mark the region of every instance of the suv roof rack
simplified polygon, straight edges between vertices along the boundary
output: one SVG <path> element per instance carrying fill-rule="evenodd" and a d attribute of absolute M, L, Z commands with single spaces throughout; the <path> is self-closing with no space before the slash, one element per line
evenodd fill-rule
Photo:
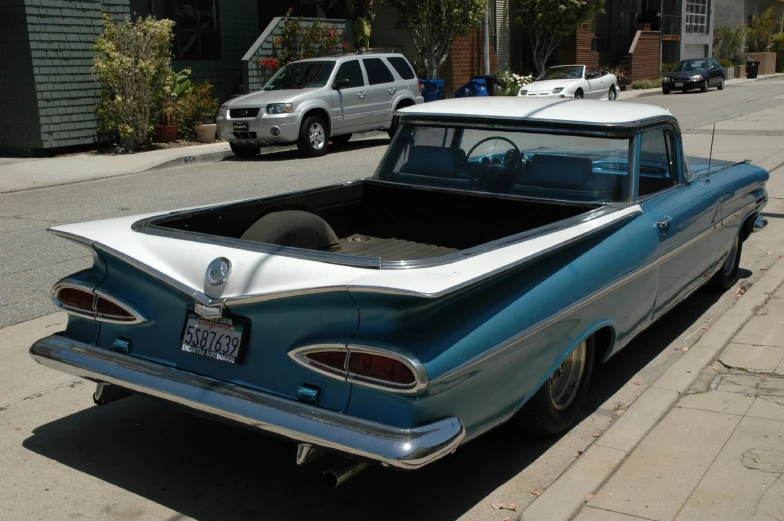
<path fill-rule="evenodd" d="M 368 48 L 364 50 L 358 49 L 354 52 L 357 54 L 381 54 L 398 53 L 397 49 L 391 48 Z"/>

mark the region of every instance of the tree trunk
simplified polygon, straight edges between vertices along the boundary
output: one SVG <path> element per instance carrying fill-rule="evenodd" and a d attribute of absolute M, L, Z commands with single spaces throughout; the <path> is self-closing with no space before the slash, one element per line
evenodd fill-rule
<path fill-rule="evenodd" d="M 539 34 L 529 33 L 529 38 L 533 56 L 534 65 L 538 74 L 542 74 L 546 69 L 546 64 L 549 58 L 555 50 L 561 40 L 560 36 L 552 34 Z"/>

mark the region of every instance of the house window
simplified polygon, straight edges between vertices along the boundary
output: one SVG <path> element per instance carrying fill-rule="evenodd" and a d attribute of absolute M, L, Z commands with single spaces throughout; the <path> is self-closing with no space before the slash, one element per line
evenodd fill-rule
<path fill-rule="evenodd" d="M 709 34 L 709 0 L 686 0 L 686 11 L 685 30 L 687 34 L 700 34 L 702 35 Z"/>
<path fill-rule="evenodd" d="M 169 0 L 166 4 L 167 17 L 175 21 L 174 34 L 174 48 L 175 58 L 179 60 L 213 60 L 221 58 L 221 47 L 218 14 L 218 0 Z"/>

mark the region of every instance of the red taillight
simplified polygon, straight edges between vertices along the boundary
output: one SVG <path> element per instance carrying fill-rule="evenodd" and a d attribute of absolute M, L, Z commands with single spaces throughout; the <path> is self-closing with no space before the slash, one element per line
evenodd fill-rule
<path fill-rule="evenodd" d="M 63 305 L 93 314 L 93 308 L 94 294 L 88 291 L 72 287 L 62 287 L 57 293 L 56 297 Z"/>
<path fill-rule="evenodd" d="M 372 378 L 376 380 L 398 384 L 407 385 L 411 385 L 416 383 L 416 377 L 409 367 L 398 360 L 381 355 L 366 353 L 359 353 L 353 352 L 350 354 L 348 367 L 351 374 L 363 377 Z"/>
<path fill-rule="evenodd" d="M 418 82 L 418 95 L 422 95 L 422 91 L 423 87 L 421 82 Z"/>
<path fill-rule="evenodd" d="M 346 351 L 319 351 L 306 354 L 306 358 L 320 365 L 341 371 L 345 371 Z"/>
<path fill-rule="evenodd" d="M 104 298 L 99 296 L 96 302 L 96 311 L 101 316 L 121 320 L 134 320 L 135 318 L 132 314 L 120 306 Z"/>

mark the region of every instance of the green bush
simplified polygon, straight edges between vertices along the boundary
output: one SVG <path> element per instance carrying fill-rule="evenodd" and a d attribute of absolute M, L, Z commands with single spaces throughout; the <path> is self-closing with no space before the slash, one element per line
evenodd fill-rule
<path fill-rule="evenodd" d="M 784 52 L 784 32 L 779 32 L 772 37 L 772 48 L 775 52 L 780 53 Z"/>
<path fill-rule="evenodd" d="M 517 96 L 521 88 L 534 80 L 533 75 L 529 75 L 525 76 L 516 74 L 510 71 L 500 71 L 495 74 L 498 79 L 498 90 L 497 95 L 508 96 Z"/>
<path fill-rule="evenodd" d="M 733 64 L 731 60 L 724 58 L 723 58 L 719 60 L 719 62 L 723 68 L 732 68 Z"/>
<path fill-rule="evenodd" d="M 205 81 L 194 86 L 191 91 L 177 100 L 176 107 L 176 121 L 178 125 L 178 133 L 181 138 L 190 141 L 195 140 L 195 133 L 192 128 L 196 125 L 212 122 L 218 110 L 219 104 L 217 98 L 212 97 L 211 93 L 213 85 L 209 81 Z"/>
<path fill-rule="evenodd" d="M 776 28 L 777 24 L 774 14 L 774 8 L 770 7 L 758 15 L 753 16 L 750 24 L 747 41 L 749 52 L 766 52 L 770 50 L 771 44 L 771 39 L 773 32 Z"/>
<path fill-rule="evenodd" d="M 714 30 L 714 46 L 713 51 L 714 57 L 720 60 L 723 59 L 729 60 L 732 64 L 740 64 L 745 63 L 745 53 L 744 53 L 747 36 L 747 28 L 742 25 L 732 29 L 727 26 L 717 26 Z"/>
<path fill-rule="evenodd" d="M 631 83 L 631 88 L 635 90 L 640 89 L 651 89 L 661 87 L 661 79 L 657 79 L 655 80 L 638 80 Z"/>
<path fill-rule="evenodd" d="M 173 21 L 167 20 L 158 20 L 152 17 L 138 18 L 132 21 L 126 19 L 124 23 L 114 23 L 108 14 L 104 14 L 102 20 L 104 29 L 92 48 L 96 52 L 92 73 L 101 86 L 101 99 L 96 109 L 100 122 L 100 130 L 104 132 L 117 132 L 123 140 L 132 138 L 136 145 L 146 144 L 148 138 L 151 109 L 171 90 L 171 77 L 170 70 Z"/>
<path fill-rule="evenodd" d="M 671 72 L 677 63 L 662 63 L 661 66 L 661 72 L 665 73 L 670 72 Z"/>

